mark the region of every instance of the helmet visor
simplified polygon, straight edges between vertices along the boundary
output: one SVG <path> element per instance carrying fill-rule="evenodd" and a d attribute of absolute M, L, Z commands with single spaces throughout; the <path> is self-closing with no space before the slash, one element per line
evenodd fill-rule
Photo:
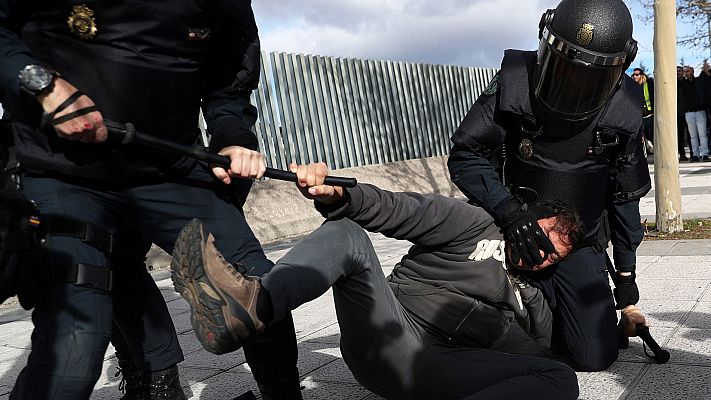
<path fill-rule="evenodd" d="M 538 63 L 534 93 L 539 102 L 549 111 L 567 120 L 577 120 L 584 119 L 602 108 L 616 87 L 624 69 L 624 65 L 609 65 L 603 66 L 585 62 L 578 59 L 572 58 L 553 48 L 545 40 L 541 40 L 538 55 Z"/>

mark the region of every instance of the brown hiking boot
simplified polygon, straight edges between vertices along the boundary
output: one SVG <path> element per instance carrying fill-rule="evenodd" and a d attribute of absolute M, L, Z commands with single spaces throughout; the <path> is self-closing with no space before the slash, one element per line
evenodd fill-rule
<path fill-rule="evenodd" d="M 200 220 L 194 219 L 182 229 L 175 243 L 171 266 L 173 283 L 176 290 L 187 300 L 191 307 L 191 322 L 197 337 L 205 349 L 215 354 L 222 354 L 239 349 L 246 340 L 252 339 L 264 331 L 265 325 L 257 318 L 256 307 L 258 295 L 261 285 L 258 279 L 243 276 L 229 263 L 224 258 L 214 245 L 214 237 L 206 229 Z"/>

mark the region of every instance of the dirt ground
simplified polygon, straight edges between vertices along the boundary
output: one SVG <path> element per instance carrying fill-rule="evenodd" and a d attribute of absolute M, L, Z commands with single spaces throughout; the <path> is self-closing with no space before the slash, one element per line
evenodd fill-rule
<path fill-rule="evenodd" d="M 711 239 L 711 219 L 693 219 L 684 221 L 684 232 L 664 233 L 656 230 L 656 225 L 652 223 L 645 223 L 645 240 L 676 240 L 699 239 Z"/>

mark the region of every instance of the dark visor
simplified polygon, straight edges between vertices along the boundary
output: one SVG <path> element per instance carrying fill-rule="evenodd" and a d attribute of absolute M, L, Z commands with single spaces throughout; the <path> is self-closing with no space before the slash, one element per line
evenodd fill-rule
<path fill-rule="evenodd" d="M 608 56 L 590 52 L 560 40 L 547 31 L 540 41 L 538 52 L 537 78 L 534 94 L 542 105 L 550 111 L 566 119 L 573 120 L 583 119 L 602 108 L 616 87 L 623 71 L 625 57 L 618 54 Z"/>

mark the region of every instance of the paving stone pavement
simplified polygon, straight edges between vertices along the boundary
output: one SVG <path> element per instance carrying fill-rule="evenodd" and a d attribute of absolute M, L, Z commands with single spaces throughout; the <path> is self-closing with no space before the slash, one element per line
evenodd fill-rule
<path fill-rule="evenodd" d="M 578 373 L 581 399 L 711 399 L 711 250 L 711 240 L 686 241 L 644 241 L 638 251 L 638 276 L 642 299 L 639 304 L 650 319 L 654 338 L 671 353 L 670 362 L 664 365 L 655 364 L 645 357 L 640 339 L 633 338 L 629 349 L 621 351 L 619 359 L 606 372 Z M 314 400 L 338 399 L 380 399 L 356 383 L 341 358 L 338 344 L 339 334 L 331 291 L 293 312 L 299 344 L 299 364 L 305 399 Z M 189 398 L 211 400 L 231 399 L 248 390 L 258 391 L 241 351 L 221 356 L 215 356 L 205 351 L 193 336 L 187 303 L 173 290 L 168 271 L 160 270 L 152 273 L 163 294 L 174 321 L 186 359 L 180 365 L 181 379 Z M 18 373 L 24 365 L 29 352 L 32 325 L 29 313 L 16 307 L 0 309 L 0 399 L 7 399 Z M 681 164 L 680 171 L 684 217 L 711 217 L 711 163 Z M 115 376 L 117 362 L 110 347 L 106 354 L 102 375 L 91 398 L 96 400 L 119 398 L 119 378 Z M 409 243 L 370 234 L 383 267 L 386 275 L 409 247 Z M 512 328 L 494 349 L 523 354 L 547 354 L 544 350 L 528 339 L 519 328 Z M 643 217 L 652 220 L 655 212 L 654 196 L 652 192 L 640 202 Z M 264 247 L 269 257 L 276 261 L 292 246 L 293 242 Z"/>

